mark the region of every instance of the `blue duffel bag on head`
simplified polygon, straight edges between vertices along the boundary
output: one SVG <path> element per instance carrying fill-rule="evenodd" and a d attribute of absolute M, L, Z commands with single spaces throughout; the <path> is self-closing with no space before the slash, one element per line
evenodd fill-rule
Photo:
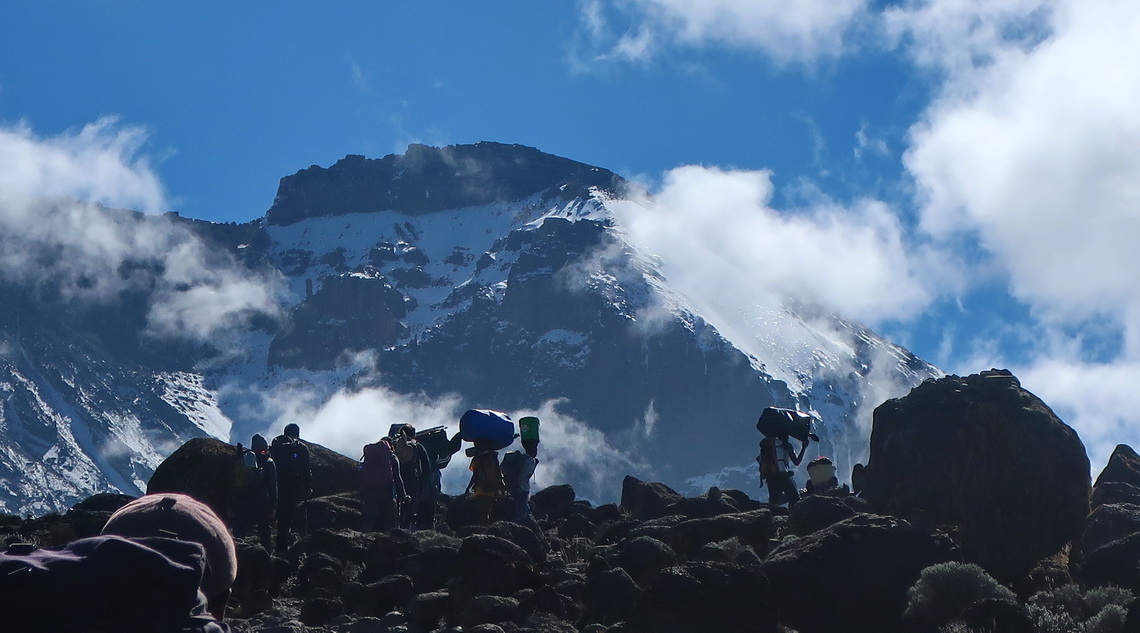
<path fill-rule="evenodd" d="M 499 411 L 471 409 L 464 413 L 460 419 L 460 436 L 464 441 L 479 442 L 491 450 L 499 450 L 508 446 L 513 443 L 515 435 L 515 425 L 507 414 Z"/>

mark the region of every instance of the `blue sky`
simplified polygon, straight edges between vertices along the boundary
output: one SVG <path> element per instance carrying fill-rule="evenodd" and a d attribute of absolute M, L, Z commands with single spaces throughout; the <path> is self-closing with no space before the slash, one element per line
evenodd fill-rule
<path fill-rule="evenodd" d="M 1140 402 L 1140 142 L 1139 5 L 1133 0 L 905 0 L 892 4 L 859 0 L 567 0 L 562 2 L 442 3 L 346 2 L 327 4 L 84 2 L 9 3 L 0 22 L 0 193 L 53 193 L 218 221 L 246 222 L 265 213 L 280 177 L 354 153 L 380 157 L 417 142 L 438 145 L 488 140 L 526 145 L 619 172 L 657 194 L 662 209 L 644 243 L 675 258 L 676 267 L 715 277 L 708 252 L 771 287 L 862 320 L 950 372 L 964 374 L 1007 366 L 1082 434 L 1097 469 L 1118 441 L 1137 445 Z M 774 248 L 758 249 L 771 235 L 798 246 L 796 266 Z"/>

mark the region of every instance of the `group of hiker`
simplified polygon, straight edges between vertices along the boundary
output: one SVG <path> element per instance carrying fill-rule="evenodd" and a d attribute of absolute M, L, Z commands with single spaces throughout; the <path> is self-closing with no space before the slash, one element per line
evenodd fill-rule
<path fill-rule="evenodd" d="M 509 499 L 510 517 L 519 521 L 529 515 L 530 480 L 537 466 L 538 419 L 532 416 L 520 418 L 518 435 L 514 431 L 514 424 L 507 414 L 490 410 L 469 410 L 460 418 L 460 430 L 448 439 L 442 426 L 417 433 L 414 427 L 408 424 L 394 425 L 387 436 L 364 447 L 359 467 L 363 510 L 361 528 L 365 531 L 387 530 L 397 527 L 410 530 L 434 527 L 437 496 L 441 493 L 442 470 L 466 440 L 474 445 L 465 452 L 471 459 L 469 469 L 473 474 L 465 492 L 472 495 L 480 524 L 489 524 L 498 499 Z M 507 453 L 500 464 L 498 452 L 520 437 L 524 450 Z"/>
<path fill-rule="evenodd" d="M 253 436 L 248 450 L 237 444 L 242 458 L 238 479 L 235 484 L 232 522 L 235 534 L 257 533 L 260 544 L 269 552 L 288 549 L 290 536 L 298 508 L 311 493 L 311 467 L 308 447 L 300 439 L 300 430 L 298 424 L 290 423 L 271 443 L 258 433 Z"/>
<path fill-rule="evenodd" d="M 769 504 L 794 506 L 800 499 L 800 491 L 794 482 L 795 468 L 801 464 L 809 442 L 820 440 L 811 430 L 813 419 L 811 415 L 790 409 L 770 407 L 764 410 L 757 423 L 757 428 L 763 435 L 756 460 L 758 464 L 761 486 L 768 486 Z M 819 456 L 807 465 L 808 480 L 804 490 L 804 494 L 833 494 L 847 491 L 846 486 L 840 487 L 834 462 L 826 456 Z M 792 445 L 792 438 L 800 443 L 798 451 Z"/>

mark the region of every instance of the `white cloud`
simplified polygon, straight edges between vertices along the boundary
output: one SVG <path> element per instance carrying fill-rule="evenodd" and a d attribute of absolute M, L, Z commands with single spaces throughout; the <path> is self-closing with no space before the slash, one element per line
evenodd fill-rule
<path fill-rule="evenodd" d="M 609 51 L 597 57 L 630 61 L 646 61 L 665 46 L 681 44 L 696 47 L 718 44 L 762 50 L 780 63 L 813 61 L 823 57 L 836 56 L 844 50 L 844 37 L 867 11 L 867 0 L 803 0 L 791 3 L 768 0 L 631 0 L 605 4 L 595 1 L 582 3 L 582 22 L 589 37 Z M 620 37 L 612 35 L 615 29 L 605 15 L 607 7 L 633 23 Z"/>
<path fill-rule="evenodd" d="M 1009 338 L 1032 337 L 1031 359 L 1011 367 L 1026 386 L 1077 429 L 1089 450 L 1094 471 L 1101 469 L 1115 444 L 1138 442 L 1136 388 L 1140 373 L 1140 183 L 1140 81 L 1131 61 L 1140 58 L 1140 4 L 1126 0 L 974 3 L 942 0 L 887 16 L 894 26 L 916 38 L 912 49 L 919 62 L 947 70 L 947 83 L 913 130 L 905 162 L 917 185 L 922 229 L 936 240 L 976 239 L 1007 273 L 1011 293 L 1030 307 L 1036 322 L 1010 326 Z M 967 346 L 978 369 L 1004 365 L 1008 352 L 989 341 Z M 1105 352 L 1103 339 L 1120 339 L 1117 349 Z"/>
<path fill-rule="evenodd" d="M 276 313 L 277 281 L 247 272 L 226 253 L 210 250 L 185 226 L 172 218 L 110 209 L 114 207 L 135 208 L 152 214 L 169 208 L 162 185 L 141 151 L 147 136 L 141 128 L 120 126 L 114 118 L 105 118 L 78 131 L 40 139 L 25 124 L 0 130 L 0 279 L 61 297 L 64 301 L 105 302 L 128 290 L 151 293 L 149 332 L 208 342 L 220 331 L 243 325 L 255 313 Z"/>
<path fill-rule="evenodd" d="M 648 207 L 614 207 L 635 243 L 666 259 L 664 269 L 672 287 L 688 295 L 749 302 L 759 293 L 769 292 L 871 322 L 907 316 L 927 305 L 931 296 L 907 252 L 916 247 L 906 244 L 902 226 L 893 211 L 880 202 L 865 199 L 848 208 L 823 199 L 813 207 L 788 213 L 770 208 L 773 189 L 769 171 L 727 171 L 690 165 L 670 171 Z"/>

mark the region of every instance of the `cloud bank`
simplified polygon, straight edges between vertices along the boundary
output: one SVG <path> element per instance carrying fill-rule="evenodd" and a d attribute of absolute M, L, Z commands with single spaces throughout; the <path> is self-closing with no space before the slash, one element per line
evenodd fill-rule
<path fill-rule="evenodd" d="M 220 333 L 245 324 L 255 315 L 278 313 L 278 281 L 271 277 L 252 274 L 226 253 L 207 247 L 188 227 L 169 215 L 155 215 L 169 210 L 164 188 L 142 151 L 146 141 L 146 131 L 104 118 L 79 130 L 47 138 L 38 137 L 26 126 L 0 127 L 0 269 L 0 279 L 67 302 L 98 303 L 113 301 L 124 291 L 148 295 L 147 332 L 157 336 L 173 336 L 199 342 L 213 341 Z"/>

